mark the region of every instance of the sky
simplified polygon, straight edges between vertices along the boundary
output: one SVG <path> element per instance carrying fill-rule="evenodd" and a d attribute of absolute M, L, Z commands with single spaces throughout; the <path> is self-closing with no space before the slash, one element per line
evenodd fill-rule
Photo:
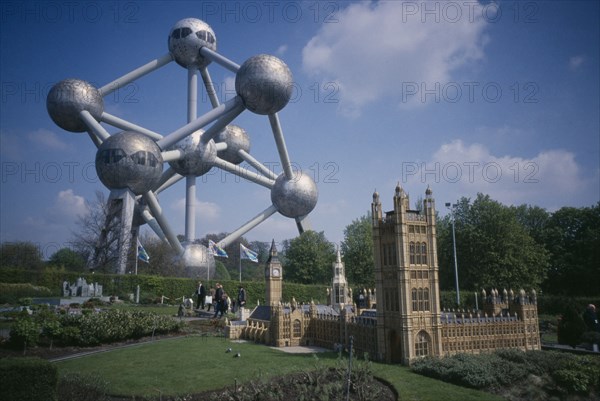
<path fill-rule="evenodd" d="M 279 116 L 293 168 L 311 176 L 319 188 L 319 201 L 309 217 L 312 227 L 337 244 L 344 239 L 344 228 L 369 211 L 374 190 L 379 192 L 384 210 L 391 210 L 394 190 L 398 182 L 409 194 L 413 205 L 430 185 L 440 215 L 448 214 L 445 203 L 475 197 L 480 192 L 507 205 L 531 204 L 553 211 L 563 206 L 588 207 L 600 201 L 600 166 L 599 1 L 342 1 L 224 1 L 121 1 L 1 1 L 0 6 L 0 242 L 29 241 L 37 244 L 45 257 L 70 244 L 79 219 L 98 190 L 109 193 L 99 180 L 94 167 L 96 148 L 86 133 L 70 133 L 53 124 L 46 110 L 46 96 L 54 84 L 66 78 L 81 78 L 99 87 L 168 52 L 167 37 L 175 23 L 184 18 L 198 18 L 209 24 L 215 33 L 218 53 L 240 64 L 253 55 L 266 53 L 280 58 L 290 67 L 294 80 L 292 97 Z M 165 135 L 187 123 L 187 71 L 173 62 L 105 97 L 106 112 Z M 271 205 L 269 190 L 215 168 L 197 180 L 196 236 L 233 231 Z M 252 155 L 279 175 L 281 166 L 268 119 L 246 110 L 233 122 L 249 132 Z M 185 184 L 183 180 L 159 195 L 160 204 L 174 232 L 183 234 L 185 218 Z M 297 235 L 295 221 L 276 214 L 245 235 L 246 239 L 279 242 Z M 213 63 L 208 68 L 222 102 L 235 97 L 234 74 Z M 204 89 L 200 86 L 198 115 L 206 113 L 211 107 Z M 104 125 L 111 134 L 119 131 Z"/>

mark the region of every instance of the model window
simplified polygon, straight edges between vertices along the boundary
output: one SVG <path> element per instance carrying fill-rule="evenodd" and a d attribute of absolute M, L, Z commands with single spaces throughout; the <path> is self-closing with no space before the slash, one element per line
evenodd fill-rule
<path fill-rule="evenodd" d="M 127 156 L 126 155 L 124 151 L 120 149 L 105 149 L 107 150 L 103 150 L 100 154 L 100 159 L 106 164 L 118 163 L 121 159 L 122 159 Z"/>
<path fill-rule="evenodd" d="M 131 156 L 132 161 L 136 164 L 141 165 L 146 165 L 146 152 L 144 151 L 139 151 L 137 152 Z"/>
<path fill-rule="evenodd" d="M 417 334 L 415 344 L 415 350 L 416 356 L 420 357 L 421 356 L 425 356 L 429 355 L 429 337 L 426 332 L 422 331 Z"/>
<path fill-rule="evenodd" d="M 293 324 L 293 335 L 296 339 L 297 338 L 301 337 L 301 333 L 302 329 L 300 320 L 296 319 Z"/>
<path fill-rule="evenodd" d="M 192 34 L 192 30 L 188 27 L 183 27 L 185 28 L 181 28 L 181 38 L 184 38 L 191 34 Z"/>
<path fill-rule="evenodd" d="M 417 290 L 418 289 L 414 288 L 412 290 L 412 308 L 413 312 L 416 311 L 418 311 L 418 303 L 417 294 Z"/>
<path fill-rule="evenodd" d="M 148 153 L 147 156 L 147 165 L 150 167 L 156 167 L 158 163 L 158 160 L 154 154 L 150 153 Z"/>

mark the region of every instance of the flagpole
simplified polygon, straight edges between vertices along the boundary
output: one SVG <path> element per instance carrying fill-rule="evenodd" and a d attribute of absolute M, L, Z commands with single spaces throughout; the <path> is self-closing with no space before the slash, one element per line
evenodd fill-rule
<path fill-rule="evenodd" d="M 241 284 L 241 274 L 242 256 L 242 249 L 241 247 L 242 245 L 240 241 L 240 245 L 239 249 L 240 253 L 239 260 L 239 281 Z"/>
<path fill-rule="evenodd" d="M 139 274 L 138 273 L 138 267 L 139 249 L 139 238 L 136 237 L 136 245 L 135 250 L 136 248 L 135 259 L 135 275 Z"/>

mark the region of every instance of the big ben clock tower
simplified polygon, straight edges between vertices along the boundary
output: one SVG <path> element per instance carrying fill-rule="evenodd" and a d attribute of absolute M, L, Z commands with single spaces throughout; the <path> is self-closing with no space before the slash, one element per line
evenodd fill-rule
<path fill-rule="evenodd" d="M 282 266 L 279 260 L 277 251 L 274 240 L 273 241 L 270 251 L 270 255 L 266 263 L 265 269 L 266 289 L 266 304 L 270 306 L 279 304 L 282 299 Z"/>

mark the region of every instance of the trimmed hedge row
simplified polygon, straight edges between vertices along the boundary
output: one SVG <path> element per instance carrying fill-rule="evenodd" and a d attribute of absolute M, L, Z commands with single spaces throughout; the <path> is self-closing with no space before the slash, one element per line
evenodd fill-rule
<path fill-rule="evenodd" d="M 0 359 L 0 383 L 2 383 L 2 389 L 0 392 L 0 401 L 37 401 L 41 400 L 48 401 L 57 401 L 56 389 L 58 381 L 58 372 L 56 366 L 45 360 L 38 358 L 26 357 L 28 358 L 6 358 Z"/>
<path fill-rule="evenodd" d="M 105 274 L 79 273 L 59 271 L 48 269 L 41 271 L 28 271 L 21 269 L 8 269 L 2 268 L 0 272 L 0 283 L 31 283 L 31 285 L 43 286 L 50 289 L 50 295 L 45 292 L 43 296 L 61 296 L 63 281 L 74 282 L 81 276 L 89 283 L 97 282 L 103 286 L 103 295 L 108 296 L 115 295 L 126 299 L 128 294 L 135 293 L 138 284 L 142 293 L 141 302 L 155 302 L 163 295 L 169 298 L 172 303 L 177 303 L 182 296 L 188 297 L 193 295 L 197 286 L 197 279 L 165 277 L 146 275 L 127 275 Z M 326 301 L 326 286 L 296 284 L 283 281 L 283 299 L 290 302 L 294 298 L 299 302 L 308 302 L 312 300 L 322 303 Z M 265 282 L 248 281 L 243 283 L 247 294 L 248 304 L 253 305 L 259 302 L 264 305 L 265 297 Z M 219 281 L 233 300 L 237 295 L 238 281 L 231 280 L 229 281 Z M 207 288 L 214 287 L 217 281 L 213 280 L 208 281 L 202 280 Z"/>
<path fill-rule="evenodd" d="M 138 338 L 155 334 L 164 334 L 181 330 L 181 324 L 169 316 L 159 315 L 142 311 L 128 311 L 116 309 L 111 309 L 105 312 L 76 315 L 60 315 L 46 314 L 47 318 L 43 319 L 43 314 L 32 316 L 25 315 L 18 318 L 13 325 L 10 335 L 10 339 L 13 344 L 19 346 L 30 346 L 40 342 L 40 335 L 47 340 L 55 342 L 61 345 L 69 345 L 90 346 L 109 343 Z"/>
<path fill-rule="evenodd" d="M 515 349 L 502 349 L 490 354 L 458 354 L 450 357 L 438 358 L 429 357 L 415 361 L 411 366 L 411 370 L 417 373 L 440 380 L 459 385 L 479 389 L 499 389 L 522 384 L 527 386 L 533 375 L 540 379 L 540 387 L 551 394 L 589 394 L 598 390 L 600 383 L 600 359 L 588 356 L 582 356 L 552 351 L 533 351 L 525 352 Z"/>
<path fill-rule="evenodd" d="M 44 297 L 52 296 L 52 291 L 48 288 L 40 286 L 36 286 L 29 283 L 6 283 L 0 282 L 0 303 L 17 303 L 19 299 L 23 298 Z"/>

